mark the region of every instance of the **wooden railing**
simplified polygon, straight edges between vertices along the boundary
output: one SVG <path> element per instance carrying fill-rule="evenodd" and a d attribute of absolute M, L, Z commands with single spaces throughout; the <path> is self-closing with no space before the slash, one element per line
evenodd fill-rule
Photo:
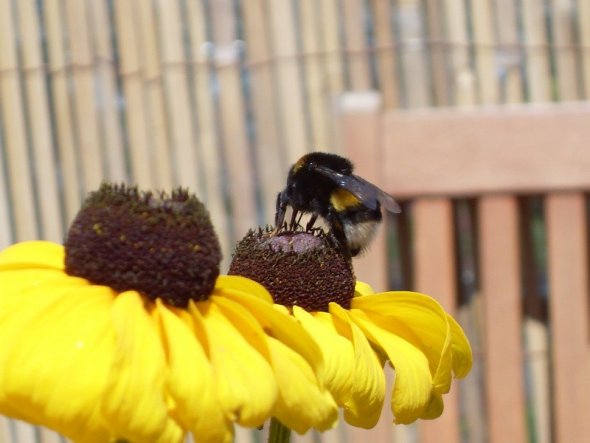
<path fill-rule="evenodd" d="M 358 163 L 358 173 L 372 178 L 393 195 L 406 202 L 405 224 L 411 223 L 412 239 L 402 239 L 410 253 L 405 254 L 413 289 L 435 296 L 462 321 L 472 341 L 476 362 L 470 379 L 459 383 L 460 395 L 454 392 L 441 419 L 420 425 L 421 442 L 586 442 L 590 433 L 590 397 L 588 275 L 588 202 L 586 194 L 590 189 L 590 103 L 580 103 L 483 108 L 410 111 L 380 111 L 378 99 L 352 95 L 345 102 L 342 118 L 342 136 L 347 154 Z M 456 208 L 463 201 L 470 205 L 471 241 L 476 245 L 474 255 L 476 280 L 468 302 L 459 282 L 463 268 L 458 237 L 463 235 Z M 388 286 L 386 241 L 382 240 L 358 263 L 357 276 Z M 525 206 L 532 195 L 545 209 L 532 220 Z M 548 282 L 547 296 L 540 295 L 532 273 L 545 275 Z M 543 249 L 538 243 L 546 242 L 546 263 L 534 264 L 532 248 Z M 545 239 L 529 240 L 533 222 L 544 226 Z M 534 304 L 548 302 L 548 317 L 535 315 Z M 481 405 L 472 403 L 480 394 L 485 400 Z"/>

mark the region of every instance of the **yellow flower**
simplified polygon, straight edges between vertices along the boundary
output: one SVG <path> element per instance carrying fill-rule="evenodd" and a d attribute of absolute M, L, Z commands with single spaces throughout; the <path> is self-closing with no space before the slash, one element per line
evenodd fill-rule
<path fill-rule="evenodd" d="M 449 391 L 453 375 L 457 377 L 465 377 L 471 368 L 472 358 L 470 346 L 460 326 L 432 297 L 414 292 L 398 291 L 373 294 L 369 285 L 355 281 L 350 255 L 334 242 L 329 235 L 300 232 L 259 231 L 250 233 L 239 243 L 230 268 L 230 274 L 242 275 L 260 282 L 270 291 L 282 311 L 291 313 L 320 346 L 324 358 L 326 383 L 340 407 L 344 407 L 344 419 L 353 426 L 372 428 L 379 419 L 385 394 L 384 364 L 388 361 L 396 371 L 391 401 L 391 406 L 396 423 L 410 423 L 420 418 L 432 420 L 443 413 L 443 395 Z"/>
<path fill-rule="evenodd" d="M 141 193 L 133 189 L 105 185 L 89 197 L 68 234 L 65 246 L 43 241 L 21 242 L 0 252 L 0 414 L 52 428 L 77 442 L 93 442 L 125 439 L 134 442 L 180 442 L 190 431 L 197 441 L 231 441 L 234 423 L 256 428 L 273 416 L 303 433 L 311 427 L 322 430 L 332 427 L 337 417 L 337 406 L 324 385 L 322 352 L 304 328 L 294 318 L 273 308 L 271 296 L 261 285 L 240 276 L 218 276 L 220 253 L 208 215 L 197 199 L 180 190 L 170 196 Z"/>

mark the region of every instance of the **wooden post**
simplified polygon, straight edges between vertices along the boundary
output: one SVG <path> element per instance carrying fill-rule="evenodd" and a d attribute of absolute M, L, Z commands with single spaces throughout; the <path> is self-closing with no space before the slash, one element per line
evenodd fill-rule
<path fill-rule="evenodd" d="M 550 308 L 552 353 L 554 414 L 555 420 L 555 442 L 582 443 L 587 441 L 590 434 L 590 422 L 587 415 L 590 410 L 590 371 L 588 355 L 589 312 L 588 307 L 588 241 L 585 197 L 580 193 L 566 193 L 562 194 L 550 194 L 546 200 L 546 215 L 548 247 L 549 303 Z"/>
<path fill-rule="evenodd" d="M 456 280 L 453 214 L 452 203 L 449 199 L 439 198 L 415 200 L 413 210 L 415 241 L 415 290 L 435 297 L 452 316 L 456 313 Z M 460 441 L 459 426 L 459 410 L 457 390 L 457 383 L 453 383 L 452 392 L 444 396 L 445 409 L 443 415 L 435 421 L 420 423 L 420 434 L 424 442 L 454 443 Z"/>
<path fill-rule="evenodd" d="M 485 308 L 485 371 L 489 441 L 523 442 L 527 440 L 524 391 L 521 319 L 520 266 L 518 211 L 517 202 L 513 196 L 490 196 L 481 200 L 479 208 L 480 236 L 480 265 Z"/>

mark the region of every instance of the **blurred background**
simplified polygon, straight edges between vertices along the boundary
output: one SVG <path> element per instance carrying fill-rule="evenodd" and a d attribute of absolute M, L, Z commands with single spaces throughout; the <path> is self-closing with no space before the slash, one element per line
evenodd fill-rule
<path fill-rule="evenodd" d="M 289 166 L 307 151 L 322 150 L 349 156 L 357 165 L 358 173 L 394 195 L 403 205 L 403 214 L 389 217 L 374 246 L 356 263 L 357 275 L 378 289 L 409 289 L 430 293 L 458 318 L 470 337 L 474 353 L 474 369 L 467 379 L 454 384 L 441 419 L 409 426 L 393 426 L 387 403 L 379 426 L 369 431 L 342 426 L 321 436 L 312 433 L 294 440 L 304 442 L 587 442 L 590 434 L 590 376 L 588 286 L 588 193 L 590 183 L 590 45 L 590 0 L 0 0 L 0 248 L 21 240 L 41 238 L 61 242 L 86 193 L 97 188 L 102 180 L 136 184 L 145 189 L 190 188 L 207 204 L 223 246 L 225 272 L 234 245 L 250 228 L 272 223 L 276 194 L 283 188 Z M 0 417 L 0 442 L 62 442 L 61 436 Z M 239 430 L 237 442 L 264 441 L 259 431 Z"/>

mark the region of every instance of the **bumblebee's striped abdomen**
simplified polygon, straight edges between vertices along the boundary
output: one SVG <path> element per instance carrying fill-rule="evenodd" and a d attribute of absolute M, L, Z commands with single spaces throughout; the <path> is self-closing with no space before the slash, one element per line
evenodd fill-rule
<path fill-rule="evenodd" d="M 337 212 L 343 212 L 350 209 L 357 207 L 363 203 L 353 194 L 347 190 L 343 188 L 337 188 L 331 193 L 330 198 L 330 202 L 331 204 Z"/>

